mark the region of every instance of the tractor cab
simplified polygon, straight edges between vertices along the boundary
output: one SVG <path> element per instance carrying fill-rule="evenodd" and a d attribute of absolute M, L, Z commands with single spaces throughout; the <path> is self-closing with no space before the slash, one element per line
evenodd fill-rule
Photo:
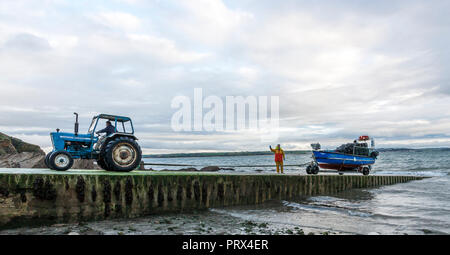
<path fill-rule="evenodd" d="M 52 140 L 53 148 L 52 152 L 48 153 L 45 159 L 46 165 L 51 169 L 63 171 L 68 170 L 73 164 L 73 159 L 94 159 L 101 168 L 112 171 L 130 171 L 136 168 L 140 162 L 142 155 L 140 147 L 136 142 L 137 138 L 134 135 L 134 129 L 131 118 L 127 117 L 107 114 L 100 114 L 93 117 L 87 133 L 85 134 L 79 134 L 78 114 L 74 113 L 76 117 L 74 128 L 74 133 L 62 132 L 58 129 L 50 134 Z M 103 129 L 103 122 L 110 121 L 114 128 L 114 132 L 106 136 L 96 136 L 96 131 Z"/>
<path fill-rule="evenodd" d="M 98 115 L 93 117 L 89 128 L 88 131 L 89 134 L 95 134 L 95 131 L 97 131 L 101 129 L 103 127 L 99 126 L 102 125 L 102 121 L 103 119 L 105 124 L 107 120 L 111 122 L 115 129 L 115 133 L 127 134 L 132 135 L 134 134 L 134 128 L 131 119 L 128 117 L 120 116 L 105 114 L 100 114 Z"/>

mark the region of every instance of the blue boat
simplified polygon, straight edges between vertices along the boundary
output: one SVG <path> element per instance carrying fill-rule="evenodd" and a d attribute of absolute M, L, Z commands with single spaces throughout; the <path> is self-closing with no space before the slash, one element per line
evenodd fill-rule
<path fill-rule="evenodd" d="M 306 170 L 308 174 L 317 174 L 320 168 L 341 171 L 357 171 L 363 173 L 364 175 L 368 175 L 379 154 L 374 147 L 374 140 L 369 138 L 368 136 L 360 136 L 358 140 L 356 140 L 352 143 L 345 144 L 340 146 L 335 150 L 320 150 L 320 144 L 312 144 L 313 150 L 313 160 L 310 165 L 308 165 Z M 368 142 L 370 139 L 370 145 Z"/>

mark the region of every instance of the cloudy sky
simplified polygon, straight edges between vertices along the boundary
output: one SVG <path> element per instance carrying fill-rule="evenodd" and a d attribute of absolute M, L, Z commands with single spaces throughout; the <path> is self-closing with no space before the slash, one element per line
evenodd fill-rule
<path fill-rule="evenodd" d="M 202 88 L 204 96 L 279 96 L 280 116 L 279 142 L 287 149 L 307 149 L 311 142 L 318 141 L 327 146 L 334 146 L 363 134 L 374 136 L 379 147 L 435 147 L 450 146 L 450 15 L 450 1 L 377 1 L 353 0 L 343 1 L 187 0 L 147 1 L 143 0 L 89 1 L 51 0 L 35 1 L 14 1 L 0 0 L 0 131 L 46 148 L 52 146 L 48 134 L 56 128 L 70 132 L 73 128 L 73 111 L 80 113 L 80 130 L 87 130 L 91 116 L 101 112 L 132 116 L 141 145 L 146 153 L 159 153 L 197 151 L 218 151 L 265 150 L 268 144 L 262 142 L 258 133 L 244 129 L 234 132 L 174 132 L 169 124 L 176 109 L 171 108 L 172 98 L 182 95 L 193 98 L 194 88 Z"/>

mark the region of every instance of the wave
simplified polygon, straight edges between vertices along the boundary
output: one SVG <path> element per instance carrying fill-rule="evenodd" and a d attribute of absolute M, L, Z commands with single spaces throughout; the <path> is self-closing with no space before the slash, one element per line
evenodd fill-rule
<path fill-rule="evenodd" d="M 289 207 L 301 210 L 312 212 L 326 212 L 326 211 L 339 214 L 363 218 L 380 218 L 385 219 L 389 218 L 402 219 L 424 219 L 421 217 L 409 215 L 395 215 L 391 214 L 373 213 L 365 211 L 358 210 L 353 208 L 338 206 L 323 204 L 303 204 L 292 202 L 286 201 L 282 201 L 283 205 Z M 384 223 L 387 224 L 389 223 Z"/>
<path fill-rule="evenodd" d="M 337 213 L 360 217 L 370 217 L 373 215 L 370 213 L 356 210 L 353 208 L 342 207 L 323 204 L 303 204 L 292 202 L 286 201 L 282 201 L 282 204 L 285 206 L 297 209 L 308 211 L 314 211 L 318 212 L 325 211 L 329 211 Z"/>
<path fill-rule="evenodd" d="M 450 171 L 450 166 L 446 165 L 432 166 L 426 166 L 428 167 L 422 166 L 417 166 L 411 165 L 409 168 L 408 166 L 402 167 L 397 166 L 393 168 L 390 169 L 397 171 Z M 391 167 L 388 165 L 389 166 L 384 166 L 380 164 L 381 165 L 374 165 L 377 167 L 373 169 L 376 170 Z"/>
<path fill-rule="evenodd" d="M 339 201 L 343 201 L 343 199 L 335 198 L 337 197 L 323 196 L 312 196 L 314 197 L 309 197 L 308 199 L 309 201 L 318 202 L 326 201 L 329 202 Z"/>
<path fill-rule="evenodd" d="M 352 216 L 365 217 L 369 217 L 373 216 L 372 214 L 363 212 L 349 210 L 348 213 L 348 214 Z"/>
<path fill-rule="evenodd" d="M 449 175 L 450 172 L 446 171 L 435 171 L 407 170 L 376 170 L 372 173 L 379 175 L 411 175 L 429 177 L 440 177 Z"/>

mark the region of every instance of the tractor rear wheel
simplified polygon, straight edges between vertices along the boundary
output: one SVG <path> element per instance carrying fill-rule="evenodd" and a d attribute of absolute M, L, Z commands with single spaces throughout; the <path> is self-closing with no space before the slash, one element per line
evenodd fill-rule
<path fill-rule="evenodd" d="M 141 162 L 142 156 L 142 152 L 140 147 L 137 142 L 133 139 L 128 137 L 123 136 L 119 136 L 111 140 L 106 144 L 105 151 L 105 155 L 104 160 L 109 171 L 113 171 L 128 172 L 133 170 L 137 168 Z"/>
<path fill-rule="evenodd" d="M 72 157 L 68 152 L 64 151 L 57 151 L 50 154 L 49 159 L 49 165 L 51 169 L 59 171 L 65 171 L 71 168 L 74 162 L 73 158 Z"/>
<path fill-rule="evenodd" d="M 101 167 L 102 169 L 107 170 L 108 170 L 108 168 L 103 158 L 99 158 L 97 161 L 97 165 Z"/>

